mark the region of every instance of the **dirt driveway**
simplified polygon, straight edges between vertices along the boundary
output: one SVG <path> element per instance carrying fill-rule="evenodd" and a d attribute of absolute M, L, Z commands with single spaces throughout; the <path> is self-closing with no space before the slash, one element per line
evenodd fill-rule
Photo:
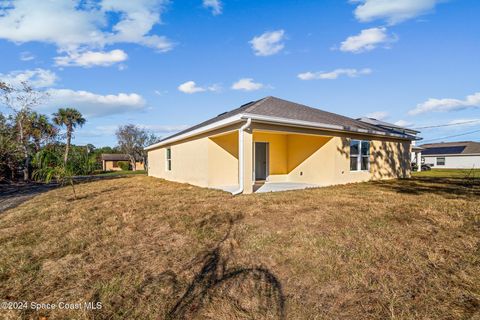
<path fill-rule="evenodd" d="M 50 183 L 48 184 L 32 182 L 27 183 L 23 182 L 14 182 L 16 183 L 0 184 L 0 213 L 1 213 L 8 209 L 13 208 L 41 193 L 48 191 L 59 186 L 57 183 Z M 121 175 L 117 176 L 81 176 L 75 177 L 75 183 L 82 183 L 100 180 L 111 179 L 122 177 Z"/>
<path fill-rule="evenodd" d="M 54 183 L 49 184 L 35 183 L 29 183 L 19 182 L 17 183 L 13 183 L 2 185 L 0 185 L 0 213 L 10 208 L 15 207 L 33 197 L 39 194 L 50 190 L 58 185 Z"/>

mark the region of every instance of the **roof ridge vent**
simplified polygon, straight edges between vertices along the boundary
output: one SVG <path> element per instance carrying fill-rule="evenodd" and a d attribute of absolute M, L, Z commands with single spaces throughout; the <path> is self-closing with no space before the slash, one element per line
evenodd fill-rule
<path fill-rule="evenodd" d="M 251 101 L 249 102 L 248 102 L 244 104 L 243 104 L 238 108 L 241 108 L 248 105 L 259 101 Z"/>

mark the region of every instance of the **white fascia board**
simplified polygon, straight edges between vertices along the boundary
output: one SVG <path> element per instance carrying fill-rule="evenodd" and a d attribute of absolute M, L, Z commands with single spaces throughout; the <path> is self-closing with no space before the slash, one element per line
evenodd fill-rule
<path fill-rule="evenodd" d="M 338 125 L 325 124 L 316 122 L 303 121 L 299 120 L 294 120 L 276 117 L 258 115 L 254 114 L 243 114 L 244 119 L 249 118 L 257 122 L 262 122 L 276 124 L 284 124 L 292 126 L 310 128 L 331 130 L 333 131 L 350 132 L 363 133 L 367 134 L 380 136 L 395 137 L 411 140 L 411 138 L 405 135 L 390 133 L 383 132 L 379 131 L 371 131 L 364 129 L 348 129 L 342 126 Z"/>
<path fill-rule="evenodd" d="M 276 117 L 253 114 L 244 113 L 243 116 L 244 119 L 249 118 L 258 122 L 277 123 L 284 124 L 288 124 L 294 126 L 311 127 L 331 129 L 338 130 L 342 130 L 343 128 L 342 126 L 326 124 L 297 120 L 288 119 L 284 118 Z"/>
<path fill-rule="evenodd" d="M 150 150 L 158 148 L 171 143 L 191 137 L 197 135 L 210 131 L 224 127 L 238 122 L 242 121 L 242 116 L 243 115 L 239 114 L 213 123 L 199 128 L 171 138 L 168 138 L 157 143 L 144 148 L 144 150 Z"/>

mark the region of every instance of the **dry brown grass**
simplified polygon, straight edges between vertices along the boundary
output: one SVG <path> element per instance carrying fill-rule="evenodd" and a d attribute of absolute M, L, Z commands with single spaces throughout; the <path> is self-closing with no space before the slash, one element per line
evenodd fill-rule
<path fill-rule="evenodd" d="M 35 319 L 44 316 L 53 319 L 380 319 L 480 319 L 480 185 L 459 179 L 419 178 L 408 180 L 358 184 L 300 191 L 232 197 L 226 193 L 173 183 L 143 176 L 138 176 L 80 184 L 77 188 L 80 200 L 69 201 L 71 189 L 57 189 L 41 195 L 0 216 L 0 300 L 40 302 L 44 303 L 102 301 L 103 309 L 94 311 L 0 311 L 0 317 Z"/>

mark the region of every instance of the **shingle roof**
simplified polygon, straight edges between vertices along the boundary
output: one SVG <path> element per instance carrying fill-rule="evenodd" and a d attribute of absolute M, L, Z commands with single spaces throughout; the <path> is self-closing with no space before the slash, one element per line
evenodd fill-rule
<path fill-rule="evenodd" d="M 125 154 L 101 154 L 101 160 L 112 161 L 130 161 L 129 156 Z"/>
<path fill-rule="evenodd" d="M 369 123 L 376 126 L 379 126 L 385 129 L 394 131 L 395 132 L 405 132 L 414 134 L 419 133 L 419 131 L 409 128 L 402 127 L 397 125 L 393 124 L 373 118 L 363 117 L 358 119 L 357 120 L 364 122 Z"/>
<path fill-rule="evenodd" d="M 472 141 L 461 141 L 459 142 L 436 143 L 420 145 L 424 149 L 422 152 L 423 155 L 435 155 L 458 154 L 480 154 L 480 143 Z"/>
<path fill-rule="evenodd" d="M 259 101 L 253 101 L 245 104 L 233 110 L 226 112 L 220 114 L 215 117 L 188 128 L 175 134 L 169 136 L 161 140 L 159 142 L 169 139 L 183 134 L 219 121 L 223 120 L 235 115 L 243 113 L 249 107 L 261 100 L 257 100 Z"/>
<path fill-rule="evenodd" d="M 288 101 L 273 97 L 268 97 L 258 101 L 246 109 L 245 113 L 283 118 L 287 119 L 314 122 L 324 124 L 341 126 L 346 128 L 370 130 L 375 130 L 379 131 L 380 128 L 357 120 L 329 112 Z"/>
<path fill-rule="evenodd" d="M 273 117 L 330 125 L 340 126 L 347 131 L 354 131 L 363 130 L 390 133 L 397 133 L 397 132 L 371 124 L 329 112 L 270 96 L 259 100 L 250 102 L 228 112 L 222 113 L 215 117 L 161 140 L 162 141 L 173 138 L 203 127 L 239 114 L 248 114 Z"/>

